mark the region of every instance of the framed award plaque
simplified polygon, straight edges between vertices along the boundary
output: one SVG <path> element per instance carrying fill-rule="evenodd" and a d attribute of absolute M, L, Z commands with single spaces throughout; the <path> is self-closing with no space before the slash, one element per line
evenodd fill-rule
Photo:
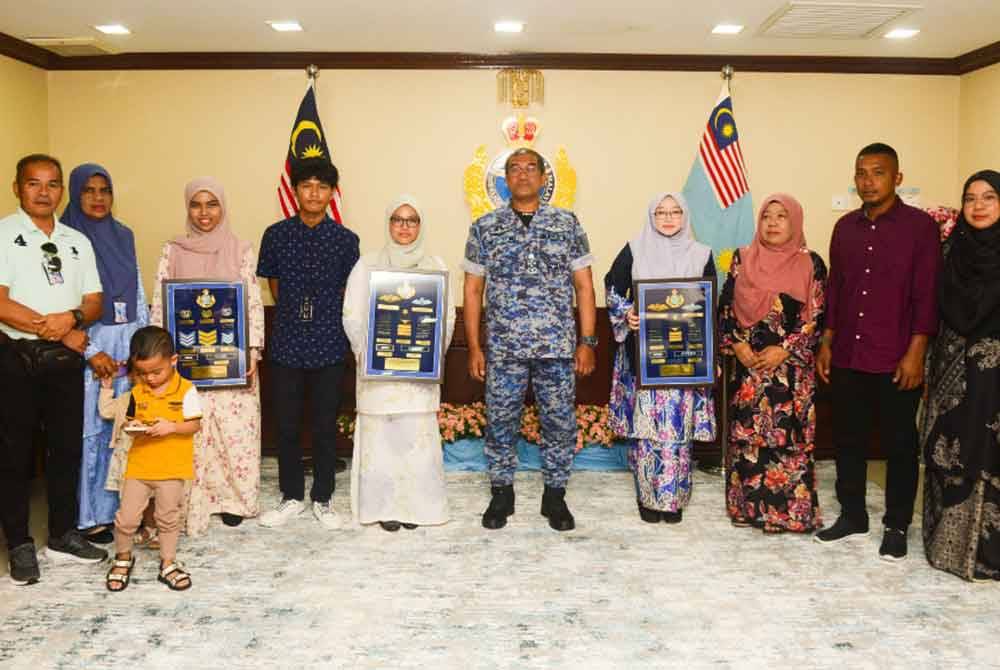
<path fill-rule="evenodd" d="M 716 280 L 710 277 L 688 279 L 638 280 L 633 284 L 633 296 L 636 312 L 640 320 L 636 355 L 636 377 L 639 387 L 646 388 L 677 386 L 714 386 L 717 355 L 717 343 L 715 330 L 716 302 Z"/>
<path fill-rule="evenodd" d="M 371 381 L 386 380 L 443 383 L 447 310 L 448 273 L 444 271 L 408 270 L 372 268 L 368 274 L 369 294 L 367 345 L 360 374 L 363 379 Z"/>
<path fill-rule="evenodd" d="M 203 280 L 164 280 L 162 290 L 165 328 L 171 333 L 178 357 L 177 371 L 201 389 L 240 387 L 247 385 L 247 373 L 249 369 L 249 352 L 246 290 L 243 282 Z"/>

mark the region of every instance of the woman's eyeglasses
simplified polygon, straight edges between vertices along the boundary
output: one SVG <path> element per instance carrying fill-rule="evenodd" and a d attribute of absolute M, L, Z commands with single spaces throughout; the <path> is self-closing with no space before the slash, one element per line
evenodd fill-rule
<path fill-rule="evenodd" d="M 420 224 L 420 219 L 416 218 L 412 218 L 396 217 L 394 216 L 390 218 L 390 222 L 392 225 L 400 228 L 413 229 L 417 228 Z"/>
<path fill-rule="evenodd" d="M 660 219 L 679 219 L 683 217 L 683 210 L 679 209 L 665 210 L 658 209 L 654 211 L 654 217 Z"/>

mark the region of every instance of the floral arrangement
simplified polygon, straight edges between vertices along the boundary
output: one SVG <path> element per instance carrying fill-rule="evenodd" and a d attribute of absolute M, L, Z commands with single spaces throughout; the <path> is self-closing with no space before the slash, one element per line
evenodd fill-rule
<path fill-rule="evenodd" d="M 484 435 L 486 423 L 486 410 L 483 401 L 469 404 L 441 403 L 438 413 L 438 422 L 442 440 L 446 442 L 454 442 L 461 439 L 479 438 Z M 613 445 L 614 435 L 608 424 L 609 412 L 607 405 L 578 405 L 576 409 L 577 421 L 577 430 L 576 451 L 582 449 L 585 444 L 599 444 L 607 447 Z M 520 432 L 523 438 L 530 443 L 541 444 L 541 427 L 536 405 L 529 405 L 523 412 Z M 355 425 L 355 417 L 342 414 L 337 419 L 339 433 L 349 438 L 353 436 Z"/>
<path fill-rule="evenodd" d="M 944 242 L 948 237 L 952 231 L 957 221 L 959 210 L 954 208 L 942 206 L 937 206 L 924 209 L 938 225 L 940 234 L 940 241 Z"/>

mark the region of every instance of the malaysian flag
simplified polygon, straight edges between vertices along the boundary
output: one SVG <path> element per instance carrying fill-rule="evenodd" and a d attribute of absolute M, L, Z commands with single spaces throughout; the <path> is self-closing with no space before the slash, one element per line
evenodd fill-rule
<path fill-rule="evenodd" d="M 291 169 L 293 161 L 318 157 L 332 160 L 319 117 L 313 84 L 311 80 L 300 105 L 290 137 L 289 147 L 277 190 L 279 204 L 285 218 L 290 218 L 298 213 L 298 206 L 291 183 Z M 341 193 L 338 185 L 334 192 L 328 207 L 328 212 L 334 221 L 342 224 L 341 207 Z"/>
<path fill-rule="evenodd" d="M 728 84 L 724 84 L 718 100 L 711 112 L 700 139 L 698 151 L 683 191 L 689 205 L 693 229 L 698 240 L 711 246 L 719 270 L 724 274 L 728 270 L 734 249 L 749 243 L 753 238 L 755 227 L 747 172 L 739 141 Z"/>

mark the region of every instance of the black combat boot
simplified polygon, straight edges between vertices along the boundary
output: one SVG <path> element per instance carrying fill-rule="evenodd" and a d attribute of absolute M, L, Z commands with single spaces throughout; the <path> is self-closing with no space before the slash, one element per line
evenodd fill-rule
<path fill-rule="evenodd" d="M 485 529 L 501 529 L 507 524 L 507 517 L 513 515 L 515 511 L 515 497 L 513 485 L 503 485 L 501 486 L 491 486 L 492 497 L 489 505 L 482 517 L 482 524 Z"/>
<path fill-rule="evenodd" d="M 541 514 L 548 518 L 550 527 L 558 531 L 566 531 L 575 529 L 575 521 L 565 502 L 565 488 L 558 488 L 545 485 L 541 506 Z"/>

